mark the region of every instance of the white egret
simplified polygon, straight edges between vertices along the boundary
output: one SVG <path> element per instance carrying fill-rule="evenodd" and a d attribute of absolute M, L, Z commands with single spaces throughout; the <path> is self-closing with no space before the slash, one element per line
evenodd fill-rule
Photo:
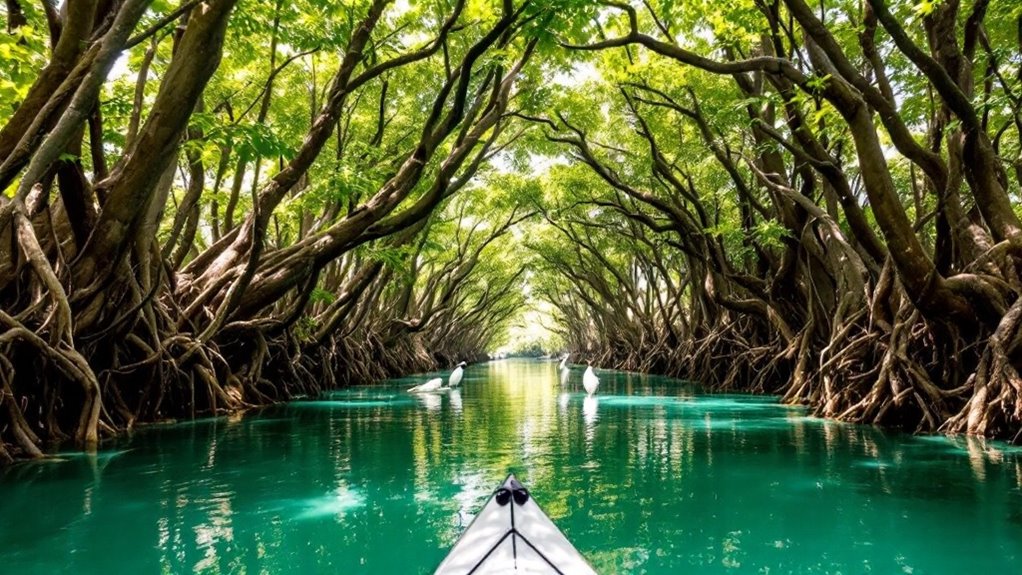
<path fill-rule="evenodd" d="M 567 361 L 570 356 L 570 353 L 566 353 L 562 358 L 558 367 L 562 370 L 566 369 L 567 365 Z"/>
<path fill-rule="evenodd" d="M 452 388 L 457 387 L 462 380 L 463 376 L 463 366 L 467 365 L 466 362 L 462 361 L 457 366 L 451 373 L 448 380 L 448 386 Z"/>
<path fill-rule="evenodd" d="M 567 384 L 570 374 L 570 369 L 566 367 L 561 370 L 560 375 L 560 383 L 562 386 Z"/>
<path fill-rule="evenodd" d="M 437 391 L 441 389 L 443 381 L 440 377 L 431 379 L 424 383 L 408 389 L 407 391 L 411 393 L 430 392 Z"/>
<path fill-rule="evenodd" d="M 600 383 L 599 378 L 596 376 L 590 362 L 583 376 L 583 385 L 586 390 L 588 395 L 593 395 L 596 391 Z"/>

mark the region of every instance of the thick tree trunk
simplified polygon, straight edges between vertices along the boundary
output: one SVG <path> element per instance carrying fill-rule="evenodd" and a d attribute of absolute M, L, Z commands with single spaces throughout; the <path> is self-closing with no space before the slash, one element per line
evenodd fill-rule
<path fill-rule="evenodd" d="M 114 168 L 112 176 L 106 185 L 107 200 L 99 220 L 75 265 L 75 284 L 82 288 L 89 288 L 109 276 L 118 266 L 133 241 L 143 215 L 147 212 L 159 179 L 173 160 L 188 120 L 207 82 L 219 63 L 227 18 L 236 0 L 215 0 L 206 4 L 206 9 L 191 16 L 148 118 L 132 148 L 126 152 L 124 160 Z"/>

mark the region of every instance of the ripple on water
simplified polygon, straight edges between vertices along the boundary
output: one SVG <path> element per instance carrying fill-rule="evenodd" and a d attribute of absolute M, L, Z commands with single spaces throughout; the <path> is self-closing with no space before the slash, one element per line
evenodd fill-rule
<path fill-rule="evenodd" d="M 735 411 L 768 410 L 772 411 L 786 408 L 775 400 L 760 398 L 753 398 L 742 396 L 705 396 L 692 398 L 691 400 L 679 404 L 682 408 L 705 411 Z"/>
<path fill-rule="evenodd" d="M 133 449 L 123 449 L 121 450 L 111 450 L 99 451 L 95 453 L 77 452 L 58 452 L 55 457 L 65 460 L 87 459 L 88 460 L 106 461 L 128 453 Z"/>
<path fill-rule="evenodd" d="M 347 409 L 370 408 L 395 407 L 411 405 L 415 403 L 413 399 L 395 396 L 391 396 L 394 398 L 381 399 L 349 400 L 302 401 L 293 403 L 288 407 L 302 409 Z"/>
<path fill-rule="evenodd" d="M 282 426 L 289 427 L 294 424 L 294 420 L 291 418 L 277 417 L 256 417 L 248 419 L 245 423 L 249 426 L 258 426 L 263 427 Z"/>
<path fill-rule="evenodd" d="M 339 521 L 344 519 L 345 515 L 366 505 L 366 497 L 359 491 L 349 487 L 341 486 L 326 494 L 312 497 L 306 499 L 290 500 L 284 501 L 282 507 L 294 514 L 293 518 L 300 521 L 319 519 L 327 517 L 334 517 Z"/>
<path fill-rule="evenodd" d="M 344 399 L 348 400 L 357 399 L 387 399 L 396 397 L 400 395 L 404 388 L 399 389 L 388 386 L 377 388 L 356 387 L 325 392 L 319 396 L 319 399 Z"/>
<path fill-rule="evenodd" d="M 650 396 L 645 397 L 641 396 L 609 395 L 599 395 L 600 405 L 611 407 L 646 407 L 671 406 L 681 402 L 690 401 L 686 398 L 672 397 Z"/>
<path fill-rule="evenodd" d="M 871 469 L 886 469 L 891 467 L 895 464 L 887 461 L 877 460 L 861 460 L 854 463 L 856 467 Z"/>
<path fill-rule="evenodd" d="M 601 551 L 592 554 L 589 558 L 591 564 L 599 573 L 642 573 L 642 567 L 650 558 L 649 550 L 639 547 L 626 547 L 611 550 Z"/>

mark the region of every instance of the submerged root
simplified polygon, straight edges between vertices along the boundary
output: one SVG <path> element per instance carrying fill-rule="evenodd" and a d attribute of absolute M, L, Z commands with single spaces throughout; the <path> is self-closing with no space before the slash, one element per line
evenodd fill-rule
<path fill-rule="evenodd" d="M 1018 298 L 1009 309 L 988 341 L 975 373 L 970 377 L 967 385 L 971 388 L 971 395 L 960 411 L 941 428 L 950 433 L 961 433 L 990 437 L 1004 437 L 1017 443 L 1022 439 L 1022 383 L 1018 357 L 1022 342 L 1022 298 Z"/>
<path fill-rule="evenodd" d="M 920 432 L 935 432 L 950 414 L 949 400 L 951 395 L 934 381 L 932 373 L 940 373 L 940 364 L 952 358 L 936 359 L 925 356 L 925 351 L 933 347 L 933 335 L 929 326 L 914 307 L 902 299 L 902 305 L 890 323 L 883 321 L 866 322 L 864 317 L 857 329 L 841 334 L 844 341 L 837 337 L 828 347 L 836 351 L 822 363 L 815 377 L 822 381 L 822 397 L 813 405 L 817 414 L 850 422 L 894 426 Z"/>
<path fill-rule="evenodd" d="M 18 403 L 11 387 L 11 380 L 14 374 L 14 368 L 8 359 L 0 355 L 0 385 L 0 402 L 6 409 L 10 422 L 11 432 L 17 444 L 26 456 L 34 458 L 42 457 L 43 453 L 39 448 L 40 440 L 33 431 L 25 419 L 22 408 Z M 0 456 L 10 458 L 5 450 Z"/>
<path fill-rule="evenodd" d="M 8 464 L 13 462 L 14 460 L 6 448 L 3 442 L 0 440 L 0 464 Z"/>

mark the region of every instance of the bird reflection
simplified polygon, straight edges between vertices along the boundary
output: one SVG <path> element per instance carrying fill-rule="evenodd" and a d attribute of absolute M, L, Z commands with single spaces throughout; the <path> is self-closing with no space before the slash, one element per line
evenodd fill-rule
<path fill-rule="evenodd" d="M 560 376 L 560 383 L 562 386 L 567 384 L 569 378 L 570 372 L 570 368 L 564 367 L 566 368 L 561 369 Z"/>
<path fill-rule="evenodd" d="M 594 395 L 587 395 L 582 401 L 582 416 L 586 421 L 586 427 L 591 427 L 596 425 L 597 415 L 597 407 L 600 403 L 600 400 Z"/>
<path fill-rule="evenodd" d="M 593 445 L 598 417 L 598 398 L 588 394 L 583 400 L 582 410 L 584 425 L 584 433 L 586 448 L 586 454 L 587 458 L 591 458 Z"/>
<path fill-rule="evenodd" d="M 436 393 L 419 393 L 416 397 L 420 404 L 429 411 L 438 411 L 441 407 L 442 402 L 441 395 Z"/>
<path fill-rule="evenodd" d="M 454 411 L 460 413 L 463 407 L 461 393 L 461 389 L 452 389 L 449 395 L 450 401 L 451 406 Z"/>
<path fill-rule="evenodd" d="M 594 396 L 588 395 L 583 400 L 583 407 L 582 405 L 583 416 L 587 432 L 593 429 L 598 419 L 598 398 Z"/>

